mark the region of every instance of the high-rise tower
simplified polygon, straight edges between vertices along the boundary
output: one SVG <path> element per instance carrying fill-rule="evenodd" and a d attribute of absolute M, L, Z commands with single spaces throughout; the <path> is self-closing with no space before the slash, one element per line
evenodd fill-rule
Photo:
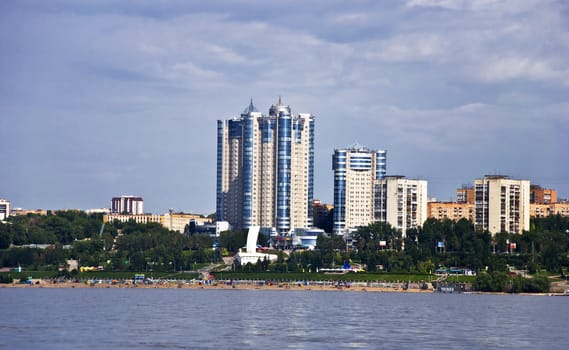
<path fill-rule="evenodd" d="M 280 233 L 285 233 L 294 228 L 312 227 L 314 136 L 314 116 L 310 114 L 292 115 L 290 107 L 283 104 L 280 97 L 278 103 L 270 107 L 268 116 L 262 115 L 255 107 L 252 101 L 239 117 L 227 120 L 217 120 L 217 187 L 216 208 L 218 221 L 228 221 L 234 228 L 247 228 L 251 226 L 274 227 Z"/>
<path fill-rule="evenodd" d="M 383 178 L 386 173 L 386 150 L 372 150 L 357 144 L 344 149 L 336 149 L 333 155 L 334 185 L 334 200 L 333 231 L 340 234 L 344 229 L 360 226 L 366 226 L 374 221 L 374 185 L 375 181 Z"/>

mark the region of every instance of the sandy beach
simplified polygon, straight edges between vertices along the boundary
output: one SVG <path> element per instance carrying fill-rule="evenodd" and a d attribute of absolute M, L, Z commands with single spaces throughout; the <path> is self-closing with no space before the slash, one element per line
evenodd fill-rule
<path fill-rule="evenodd" d="M 143 289 L 172 288 L 214 290 L 270 290 L 293 291 L 327 291 L 350 292 L 392 292 L 415 293 L 432 293 L 433 289 L 425 289 L 410 287 L 406 289 L 402 288 L 397 285 L 387 287 L 375 286 L 368 286 L 363 283 L 354 283 L 346 285 L 326 284 L 320 284 L 316 283 L 310 284 L 299 283 L 292 282 L 288 283 L 270 283 L 246 282 L 238 281 L 231 283 L 223 281 L 204 282 L 198 281 L 183 281 L 171 282 L 163 281 L 156 283 L 149 284 L 139 283 L 115 283 L 55 282 L 43 280 L 34 280 L 32 284 L 19 283 L 3 284 L 0 288 L 98 288 L 132 288 Z"/>

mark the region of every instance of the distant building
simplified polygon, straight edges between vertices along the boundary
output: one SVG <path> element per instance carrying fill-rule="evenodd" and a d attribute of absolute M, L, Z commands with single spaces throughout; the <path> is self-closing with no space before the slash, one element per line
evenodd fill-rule
<path fill-rule="evenodd" d="M 85 213 L 88 214 L 110 214 L 111 210 L 108 208 L 97 208 L 93 209 L 89 209 L 85 210 Z"/>
<path fill-rule="evenodd" d="M 225 221 L 216 221 L 215 223 L 205 222 L 207 223 L 202 223 L 192 220 L 189 224 L 188 229 L 186 233 L 191 235 L 194 234 L 208 234 L 212 237 L 220 237 L 220 233 L 231 230 L 231 227 L 229 223 Z"/>
<path fill-rule="evenodd" d="M 42 215 L 47 215 L 47 210 L 41 209 L 31 209 L 33 210 L 27 209 L 17 208 L 13 208 L 11 211 L 11 216 L 24 216 L 29 214 Z"/>
<path fill-rule="evenodd" d="M 113 213 L 109 214 L 103 215 L 103 223 L 112 222 L 116 220 L 120 222 L 126 222 L 133 221 L 140 224 L 157 223 L 162 224 L 163 219 L 161 215 L 149 214 L 124 214 Z"/>
<path fill-rule="evenodd" d="M 103 216 L 103 223 L 112 222 L 116 220 L 120 222 L 126 222 L 133 221 L 141 224 L 158 223 L 169 230 L 184 233 L 186 226 L 193 222 L 202 225 L 210 223 L 210 219 L 197 214 L 177 213 L 166 213 L 162 215 L 152 214 L 122 214 L 112 213 Z"/>
<path fill-rule="evenodd" d="M 456 190 L 456 202 L 458 203 L 462 203 L 475 204 L 475 191 L 473 186 L 467 185 L 463 185 L 462 187 Z"/>
<path fill-rule="evenodd" d="M 376 181 L 375 190 L 374 221 L 386 222 L 401 232 L 405 236 L 407 230 L 418 227 L 426 221 L 427 217 L 427 180 L 406 179 L 404 176 L 386 176 L 382 179 Z"/>
<path fill-rule="evenodd" d="M 555 202 L 557 203 L 545 204 L 540 204 L 530 203 L 530 217 L 537 217 L 542 218 L 547 217 L 553 215 L 558 215 L 566 217 L 569 217 L 569 202 Z"/>
<path fill-rule="evenodd" d="M 438 220 L 449 219 L 454 221 L 458 221 L 464 219 L 474 222 L 475 218 L 475 207 L 474 203 L 454 202 L 427 202 L 427 214 L 428 218 L 433 218 Z"/>
<path fill-rule="evenodd" d="M 372 150 L 358 144 L 354 144 L 346 148 L 335 150 L 332 159 L 332 167 L 334 174 L 334 199 L 333 232 L 338 233 L 343 232 L 347 229 L 360 226 L 367 226 L 374 221 L 374 186 L 376 181 L 382 179 L 386 172 L 386 150 Z"/>
<path fill-rule="evenodd" d="M 326 227 L 331 225 L 331 217 L 330 219 L 331 212 L 334 206 L 330 204 L 326 204 L 317 199 L 313 200 L 313 223 L 314 227 L 325 229 Z"/>
<path fill-rule="evenodd" d="M 207 223 L 211 223 L 211 219 L 202 216 L 202 215 L 182 213 L 166 213 L 162 215 L 160 222 L 162 225 L 170 230 L 179 232 L 184 233 L 186 225 L 189 225 L 192 221 L 200 225 L 203 225 Z"/>
<path fill-rule="evenodd" d="M 481 179 L 476 179 L 474 183 L 475 191 L 475 227 L 480 230 L 488 230 L 491 234 L 495 234 L 499 232 L 518 233 L 529 230 L 530 224 L 530 180 L 519 180 L 511 179 L 507 176 L 499 175 L 488 175 Z"/>
<path fill-rule="evenodd" d="M 552 204 L 557 202 L 557 191 L 552 189 L 545 189 L 538 185 L 530 185 L 530 203 L 535 204 Z"/>
<path fill-rule="evenodd" d="M 143 200 L 141 197 L 131 196 L 121 196 L 112 198 L 111 209 L 111 213 L 124 214 L 130 214 L 137 215 L 144 214 L 143 204 Z"/>
<path fill-rule="evenodd" d="M 5 220 L 10 216 L 11 212 L 11 206 L 10 201 L 3 199 L 0 198 L 0 220 L 4 221 Z"/>

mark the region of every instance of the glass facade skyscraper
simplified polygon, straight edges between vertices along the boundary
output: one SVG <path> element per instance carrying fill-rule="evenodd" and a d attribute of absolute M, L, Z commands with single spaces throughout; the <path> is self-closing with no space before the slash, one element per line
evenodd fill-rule
<path fill-rule="evenodd" d="M 262 115 L 251 102 L 239 117 L 227 120 L 219 120 L 217 130 L 217 185 L 216 208 L 218 221 L 228 221 L 234 228 L 247 228 L 251 226 L 273 227 L 280 233 L 286 233 L 295 228 L 312 227 L 313 168 L 314 160 L 314 116 L 310 114 L 292 115 L 290 107 L 282 104 L 280 97 L 278 103 L 270 107 L 268 116 Z"/>

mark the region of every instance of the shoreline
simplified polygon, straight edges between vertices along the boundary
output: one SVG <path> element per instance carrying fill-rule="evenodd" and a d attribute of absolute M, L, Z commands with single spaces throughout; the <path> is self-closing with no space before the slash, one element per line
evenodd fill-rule
<path fill-rule="evenodd" d="M 131 289 L 190 289 L 213 290 L 270 290 L 293 291 L 326 291 L 381 292 L 420 293 L 434 293 L 433 289 L 408 288 L 404 289 L 400 287 L 384 287 L 351 285 L 347 286 L 329 285 L 308 284 L 289 282 L 291 283 L 262 283 L 264 284 L 232 282 L 231 284 L 227 283 L 203 283 L 198 281 L 186 282 L 181 281 L 175 282 L 162 282 L 150 284 L 138 283 L 105 283 L 69 282 L 59 282 L 55 283 L 42 280 L 38 280 L 31 284 L 20 283 L 2 284 L 0 288 L 20 288 L 27 289 L 50 288 L 59 288 L 80 289 L 87 288 L 108 289 L 112 288 Z"/>
<path fill-rule="evenodd" d="M 198 281 L 186 282 L 167 282 L 165 281 L 151 284 L 137 283 L 96 283 L 92 284 L 85 282 L 58 282 L 56 283 L 43 280 L 37 280 L 32 284 L 18 283 L 4 284 L 0 284 L 0 289 L 5 288 L 38 289 L 46 288 L 79 289 L 91 288 L 100 289 L 182 289 L 209 290 L 233 290 L 237 291 L 242 290 L 248 291 L 252 290 L 291 291 L 317 291 L 340 292 L 360 292 L 383 293 L 399 293 L 456 294 L 506 295 L 529 296 L 568 296 L 563 293 L 516 293 L 494 292 L 455 292 L 451 293 L 437 292 L 432 289 L 411 288 L 404 289 L 400 287 L 385 287 L 352 285 L 348 286 L 326 285 L 294 283 L 262 284 L 264 285 L 237 282 L 232 284 L 222 283 L 203 283 Z"/>

